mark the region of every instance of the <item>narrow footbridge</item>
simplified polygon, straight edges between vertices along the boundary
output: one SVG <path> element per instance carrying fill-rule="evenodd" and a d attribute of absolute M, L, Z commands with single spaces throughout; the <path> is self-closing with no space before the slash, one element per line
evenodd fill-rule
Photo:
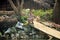
<path fill-rule="evenodd" d="M 34 21 L 34 28 L 38 29 L 39 30 L 44 32 L 45 33 L 57 38 L 60 39 L 60 31 L 57 31 L 57 30 L 46 26 L 34 20 L 33 23 Z"/>

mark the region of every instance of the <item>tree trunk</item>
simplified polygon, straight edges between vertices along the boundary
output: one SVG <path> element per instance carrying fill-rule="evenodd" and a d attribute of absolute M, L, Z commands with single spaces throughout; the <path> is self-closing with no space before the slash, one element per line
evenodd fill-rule
<path fill-rule="evenodd" d="M 24 1 L 24 0 L 21 1 L 21 5 L 19 0 L 16 0 L 17 6 L 17 8 L 15 5 L 12 0 L 8 0 L 11 6 L 15 12 L 15 13 L 17 16 L 18 21 L 22 22 L 20 21 L 22 21 L 21 16 L 23 7 Z"/>
<path fill-rule="evenodd" d="M 53 17 L 53 21 L 58 24 L 60 24 L 60 0 L 56 0 L 56 2 L 54 8 Z"/>

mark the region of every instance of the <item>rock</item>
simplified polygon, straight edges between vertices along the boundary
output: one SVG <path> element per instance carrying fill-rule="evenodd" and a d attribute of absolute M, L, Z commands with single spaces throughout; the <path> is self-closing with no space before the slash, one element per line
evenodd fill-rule
<path fill-rule="evenodd" d="M 5 34 L 10 33 L 11 29 L 9 27 L 6 32 L 5 30 Z"/>
<path fill-rule="evenodd" d="M 16 26 L 14 27 L 18 28 L 23 29 L 22 25 L 23 27 L 23 23 L 17 22 Z"/>

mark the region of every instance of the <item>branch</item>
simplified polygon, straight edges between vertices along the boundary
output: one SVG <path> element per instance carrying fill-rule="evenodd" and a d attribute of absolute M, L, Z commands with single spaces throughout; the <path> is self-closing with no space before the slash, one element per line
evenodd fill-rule
<path fill-rule="evenodd" d="M 14 4 L 12 0 L 8 0 L 8 1 L 15 12 L 18 12 L 18 10 Z"/>
<path fill-rule="evenodd" d="M 20 1 L 18 0 L 16 0 L 18 11 L 20 7 Z"/>
<path fill-rule="evenodd" d="M 23 8 L 24 0 L 22 0 L 21 3 L 21 8 Z"/>

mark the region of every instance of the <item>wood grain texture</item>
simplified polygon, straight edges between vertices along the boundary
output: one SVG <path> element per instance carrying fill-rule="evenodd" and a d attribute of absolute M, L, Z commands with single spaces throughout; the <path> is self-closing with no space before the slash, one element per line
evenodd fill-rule
<path fill-rule="evenodd" d="M 34 20 L 33 23 L 34 21 L 34 26 L 35 28 L 48 34 L 59 39 L 60 39 L 60 32 L 52 28 L 50 28 Z"/>

